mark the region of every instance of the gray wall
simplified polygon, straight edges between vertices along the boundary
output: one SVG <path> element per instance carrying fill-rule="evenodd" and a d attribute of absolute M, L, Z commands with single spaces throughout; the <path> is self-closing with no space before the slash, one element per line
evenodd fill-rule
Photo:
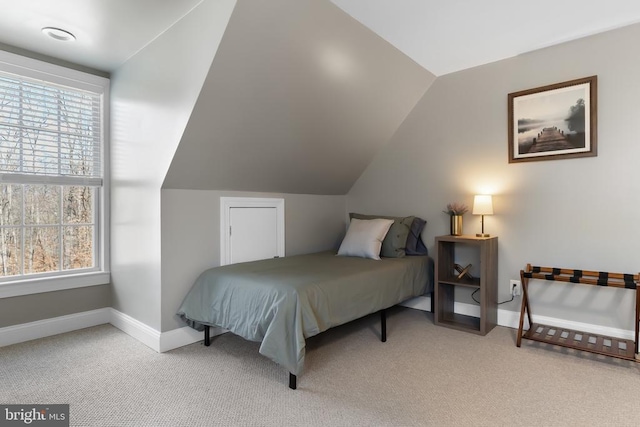
<path fill-rule="evenodd" d="M 222 190 L 344 195 L 371 161 L 379 148 L 387 142 L 436 77 L 330 2 L 313 0 L 271 0 L 238 2 L 165 179 L 163 188 L 181 189 Z"/>
<path fill-rule="evenodd" d="M 175 313 L 193 283 L 200 273 L 206 269 L 220 265 L 220 197 L 264 197 L 284 199 L 285 209 L 285 255 L 295 255 L 337 248 L 345 232 L 345 222 L 346 196 L 324 196 L 297 194 L 259 193 L 193 190 L 162 190 L 162 331 L 168 331 L 185 325 L 175 318 Z"/>
<path fill-rule="evenodd" d="M 459 201 L 471 205 L 474 193 L 494 193 L 494 216 L 485 217 L 485 230 L 499 237 L 499 298 L 508 299 L 509 279 L 519 278 L 519 271 L 527 264 L 631 273 L 639 272 L 638 243 L 640 224 L 635 217 L 640 204 L 640 181 L 635 173 L 640 150 L 638 135 L 640 57 L 635 54 L 640 36 L 640 24 L 518 56 L 513 58 L 438 78 L 399 129 L 389 145 L 382 150 L 348 193 L 348 210 L 394 214 L 417 214 L 429 220 L 423 239 L 433 251 L 434 236 L 448 233 L 448 218 L 442 211 L 448 202 Z M 507 152 L 507 93 L 583 77 L 598 75 L 598 157 L 509 164 Z M 532 306 L 535 314 L 633 330 L 631 292 L 577 285 L 532 286 Z M 467 235 L 480 230 L 480 219 L 467 213 L 463 230 Z M 500 307 L 518 312 L 520 298 Z M 459 294 L 460 301 L 469 301 L 468 296 Z"/>
<path fill-rule="evenodd" d="M 93 310 L 111 306 L 111 293 L 109 284 L 94 286 L 14 297 L 0 299 L 0 328 L 20 324 Z"/>
<path fill-rule="evenodd" d="M 220 265 L 220 197 L 258 197 L 285 198 L 285 246 L 286 256 L 314 252 L 337 248 L 345 232 L 345 220 L 346 196 L 327 196 L 269 193 L 232 192 L 164 189 L 162 193 L 162 332 L 185 326 L 174 316 L 186 294 L 199 274 L 206 269 Z"/>
<path fill-rule="evenodd" d="M 111 95 L 111 273 L 113 288 L 113 307 L 155 329 L 160 330 L 161 304 L 160 194 L 162 182 L 183 132 L 234 7 L 235 0 L 205 1 L 112 74 Z"/>

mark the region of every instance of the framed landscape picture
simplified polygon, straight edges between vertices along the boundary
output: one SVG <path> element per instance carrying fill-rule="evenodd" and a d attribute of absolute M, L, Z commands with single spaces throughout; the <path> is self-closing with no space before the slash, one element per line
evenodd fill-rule
<path fill-rule="evenodd" d="M 597 75 L 508 94 L 509 163 L 532 161 L 597 156 Z"/>

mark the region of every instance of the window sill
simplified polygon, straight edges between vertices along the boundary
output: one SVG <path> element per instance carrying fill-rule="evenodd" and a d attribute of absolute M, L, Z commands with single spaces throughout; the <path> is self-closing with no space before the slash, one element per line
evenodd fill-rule
<path fill-rule="evenodd" d="M 8 282 L 0 283 L 0 298 L 6 298 L 26 295 L 92 286 L 101 285 L 110 283 L 110 272 L 89 272 L 91 273 L 71 274 L 62 276 L 31 279 L 25 279 Z"/>

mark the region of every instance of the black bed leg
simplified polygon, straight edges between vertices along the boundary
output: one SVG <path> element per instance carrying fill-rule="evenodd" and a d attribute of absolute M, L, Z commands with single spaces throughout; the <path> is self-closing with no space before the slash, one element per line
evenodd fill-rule
<path fill-rule="evenodd" d="M 386 342 L 386 310 L 384 309 L 380 311 L 381 315 L 381 340 L 382 342 Z"/>
<path fill-rule="evenodd" d="M 432 291 L 431 294 L 431 299 L 430 297 L 431 303 L 431 313 L 434 314 L 435 310 L 435 292 Z"/>
<path fill-rule="evenodd" d="M 210 326 L 206 325 L 205 324 L 204 331 L 204 345 L 206 346 L 210 346 Z"/>
<path fill-rule="evenodd" d="M 289 388 L 295 390 L 297 387 L 297 376 L 291 373 L 289 375 Z"/>

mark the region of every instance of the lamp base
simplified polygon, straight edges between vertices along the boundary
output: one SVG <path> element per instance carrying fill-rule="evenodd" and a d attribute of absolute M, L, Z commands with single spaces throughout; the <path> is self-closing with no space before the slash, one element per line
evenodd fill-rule
<path fill-rule="evenodd" d="M 490 234 L 484 233 L 476 233 L 476 237 L 490 237 Z"/>

